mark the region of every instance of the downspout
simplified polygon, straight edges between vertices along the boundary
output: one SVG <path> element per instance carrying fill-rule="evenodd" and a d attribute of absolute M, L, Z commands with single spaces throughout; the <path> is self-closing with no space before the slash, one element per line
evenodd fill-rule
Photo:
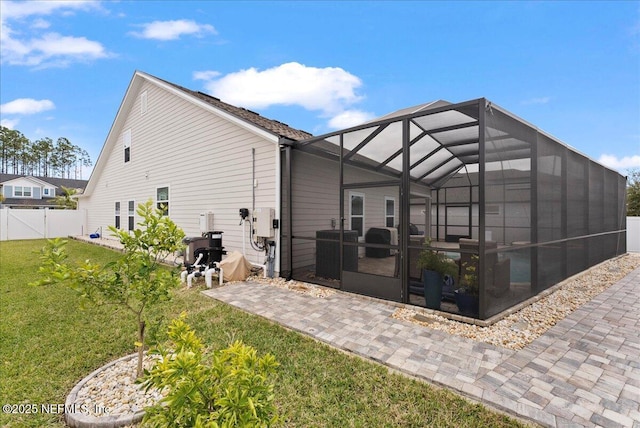
<path fill-rule="evenodd" d="M 282 195 L 281 188 L 281 145 L 284 138 L 280 138 L 275 149 L 275 163 L 276 167 L 275 188 L 275 218 L 278 219 L 279 225 L 282 223 L 281 218 Z M 280 277 L 281 267 L 280 249 L 281 233 L 281 226 L 276 230 L 274 232 L 274 239 L 276 247 L 274 266 L 274 273 L 277 272 Z"/>

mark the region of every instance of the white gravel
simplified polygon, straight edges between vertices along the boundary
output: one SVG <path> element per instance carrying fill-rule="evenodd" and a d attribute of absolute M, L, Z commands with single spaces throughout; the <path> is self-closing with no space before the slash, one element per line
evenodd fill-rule
<path fill-rule="evenodd" d="M 640 254 L 630 254 L 604 262 L 565 282 L 559 289 L 488 327 L 482 327 L 452 320 L 417 309 L 399 308 L 392 316 L 397 319 L 401 319 L 437 330 L 514 350 L 522 349 L 565 317 L 624 277 L 640 265 Z"/>
<path fill-rule="evenodd" d="M 77 394 L 76 404 L 88 410 L 89 415 L 99 417 L 137 413 L 147 407 L 155 404 L 165 395 L 153 387 L 146 393 L 140 384 L 136 384 L 137 356 L 128 360 L 124 360 L 112 365 L 101 371 L 95 376 L 87 381 Z M 143 368 L 150 369 L 153 364 L 153 357 L 145 356 L 143 363 Z"/>

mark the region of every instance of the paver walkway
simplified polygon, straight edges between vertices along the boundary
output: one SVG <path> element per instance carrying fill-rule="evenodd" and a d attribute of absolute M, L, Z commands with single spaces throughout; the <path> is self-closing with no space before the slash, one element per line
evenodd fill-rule
<path fill-rule="evenodd" d="M 640 267 L 553 327 L 523 350 L 513 351 L 474 341 L 392 318 L 396 307 L 381 300 L 365 298 L 354 294 L 338 292 L 327 298 L 316 298 L 276 287 L 250 282 L 206 290 L 204 294 L 311 336 L 336 347 L 376 361 L 403 372 L 449 388 L 486 404 L 545 426 L 556 427 L 575 426 L 640 427 Z"/>

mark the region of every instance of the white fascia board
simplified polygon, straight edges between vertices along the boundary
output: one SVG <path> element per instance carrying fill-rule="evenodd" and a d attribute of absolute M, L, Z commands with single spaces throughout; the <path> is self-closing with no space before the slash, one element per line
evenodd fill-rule
<path fill-rule="evenodd" d="M 252 124 L 247 121 L 209 104 L 190 95 L 152 76 L 142 72 L 138 72 L 140 75 L 173 94 L 198 106 L 220 117 L 245 129 L 259 136 L 277 144 L 279 141 L 279 136 L 260 127 Z"/>

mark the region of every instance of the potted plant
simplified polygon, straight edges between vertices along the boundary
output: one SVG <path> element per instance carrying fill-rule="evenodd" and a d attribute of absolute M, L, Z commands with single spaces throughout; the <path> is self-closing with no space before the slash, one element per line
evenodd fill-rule
<path fill-rule="evenodd" d="M 473 263 L 463 263 L 461 267 L 460 287 L 455 292 L 455 299 L 460 313 L 464 315 L 473 316 L 477 316 L 479 311 L 479 287 L 477 269 L 478 255 L 472 255 Z"/>
<path fill-rule="evenodd" d="M 446 255 L 430 248 L 431 240 L 426 240 L 423 249 L 420 253 L 418 260 L 418 267 L 422 269 L 422 278 L 424 287 L 425 305 L 427 308 L 439 310 L 442 297 L 442 290 L 445 275 L 455 276 L 457 272 L 457 267 L 453 261 L 446 257 Z"/>

